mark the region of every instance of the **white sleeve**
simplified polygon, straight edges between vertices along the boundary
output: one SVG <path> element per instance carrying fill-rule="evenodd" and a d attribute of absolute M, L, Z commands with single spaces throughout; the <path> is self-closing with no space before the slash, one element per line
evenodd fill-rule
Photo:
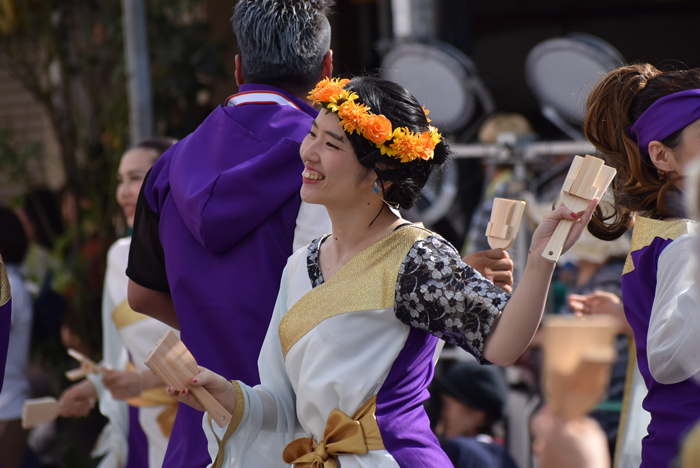
<path fill-rule="evenodd" d="M 331 232 L 331 222 L 324 205 L 313 205 L 302 201 L 298 213 L 294 235 L 293 246 L 293 253 L 305 246 L 315 239 L 323 235 Z"/>
<path fill-rule="evenodd" d="M 128 356 L 121 337 L 112 317 L 112 311 L 126 298 L 127 280 L 125 271 L 128 254 L 128 243 L 126 239 L 122 239 L 115 242 L 108 252 L 102 302 L 103 354 L 103 359 L 99 365 L 116 370 L 124 370 L 128 361 Z M 125 460 L 128 453 L 128 407 L 126 401 L 114 399 L 102 382 L 102 375 L 89 374 L 87 378 L 91 381 L 97 391 L 100 411 L 109 421 L 98 438 L 92 453 L 96 457 L 105 455 L 98 467 L 110 467 L 113 463 L 120 464 L 119 460 Z"/>
<path fill-rule="evenodd" d="M 660 255 L 657 270 L 657 284 L 651 314 L 647 339 L 647 356 L 650 372 L 655 380 L 663 384 L 673 384 L 683 381 L 700 372 L 700 312 L 698 298 L 697 284 L 694 279 L 694 271 L 696 262 L 692 235 L 685 235 L 670 244 Z"/>
<path fill-rule="evenodd" d="M 279 323 L 287 310 L 289 274 L 285 267 L 275 308 L 258 361 L 261 384 L 252 388 L 240 382 L 236 382 L 238 399 L 231 422 L 226 428 L 220 428 L 210 421 L 207 413 L 203 418 L 203 428 L 208 440 L 208 448 L 212 461 L 216 460 L 222 440 L 225 445 L 223 467 L 286 467 L 282 460 L 282 452 L 287 443 L 302 435 L 297 421 L 295 408 L 296 402 L 295 392 L 287 375 L 278 330 Z"/>

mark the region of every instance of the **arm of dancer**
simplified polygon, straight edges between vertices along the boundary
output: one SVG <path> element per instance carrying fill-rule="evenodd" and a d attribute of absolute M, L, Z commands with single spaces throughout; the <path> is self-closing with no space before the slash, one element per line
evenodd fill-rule
<path fill-rule="evenodd" d="M 656 291 L 651 313 L 647 338 L 647 354 L 649 369 L 654 379 L 663 384 L 673 384 L 683 381 L 700 372 L 700 342 L 697 338 L 700 326 L 698 287 L 694 280 L 694 262 L 693 239 L 690 234 L 676 240 L 661 253 L 658 262 Z"/>
<path fill-rule="evenodd" d="M 483 358 L 495 364 L 506 366 L 513 364 L 526 348 L 536 332 L 542 317 L 555 264 L 542 259 L 542 253 L 561 219 L 575 221 L 563 248 L 564 252 L 572 246 L 586 227 L 599 200 L 594 198 L 583 213 L 573 213 L 563 205 L 545 216 L 533 235 L 527 263 L 523 275 L 515 292 L 493 327 L 484 345 Z"/>
<path fill-rule="evenodd" d="M 225 378 L 206 369 L 200 367 L 201 373 L 193 378 L 190 386 L 203 386 L 233 415 L 230 422 L 225 428 L 220 428 L 209 419 L 208 414 L 204 415 L 203 426 L 212 460 L 218 457 L 225 457 L 225 466 L 264 466 L 279 462 L 280 453 L 268 450 L 264 447 L 285 445 L 300 436 L 295 405 L 296 400 L 293 388 L 286 372 L 280 339 L 278 333 L 279 322 L 287 311 L 288 285 L 288 276 L 286 268 L 282 277 L 280 289 L 271 321 L 258 360 L 261 385 L 250 387 L 239 381 L 228 382 Z M 178 400 L 202 411 L 204 410 L 187 389 L 174 389 L 170 386 L 167 391 L 173 395 L 177 394 Z"/>
<path fill-rule="evenodd" d="M 165 268 L 164 254 L 159 233 L 159 216 L 151 208 L 145 196 L 145 190 L 151 171 L 145 177 L 137 201 L 128 265 L 126 273 L 129 278 L 128 285 L 128 297 L 129 305 L 133 310 L 149 316 L 179 330 L 179 324 L 171 296 Z"/>

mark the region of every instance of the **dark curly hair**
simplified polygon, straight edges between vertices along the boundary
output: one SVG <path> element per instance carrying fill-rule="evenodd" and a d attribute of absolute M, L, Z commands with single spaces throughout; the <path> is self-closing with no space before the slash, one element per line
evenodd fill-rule
<path fill-rule="evenodd" d="M 688 90 L 700 88 L 700 69 L 662 72 L 649 64 L 635 64 L 616 69 L 608 73 L 589 95 L 584 131 L 587 138 L 605 158 L 606 162 L 618 171 L 613 184 L 615 202 L 612 213 L 606 216 L 598 207 L 588 228 L 594 236 L 604 240 L 616 239 L 632 226 L 635 212 L 654 219 L 683 216 L 682 194 L 675 184 L 680 178 L 666 179 L 660 177 L 649 156 L 639 148 L 636 139 L 628 134 L 628 130 L 653 103 L 668 95 Z M 674 150 L 681 143 L 682 129 L 661 141 L 668 147 Z"/>
<path fill-rule="evenodd" d="M 396 159 L 382 154 L 375 144 L 361 135 L 355 133 L 347 135 L 360 162 L 363 166 L 376 172 L 381 182 L 390 181 L 392 185 L 384 192 L 384 199 L 388 204 L 406 209 L 412 206 L 435 166 L 439 167 L 447 160 L 449 153 L 448 145 L 443 140 L 435 146 L 433 158 L 429 160 L 417 159 L 407 163 L 399 163 Z M 344 88 L 355 92 L 359 97 L 358 101 L 370 107 L 372 114 L 383 114 L 392 124 L 393 128 L 406 127 L 413 132 L 428 132 L 429 123 L 422 107 L 411 93 L 401 85 L 377 76 L 354 77 Z"/>

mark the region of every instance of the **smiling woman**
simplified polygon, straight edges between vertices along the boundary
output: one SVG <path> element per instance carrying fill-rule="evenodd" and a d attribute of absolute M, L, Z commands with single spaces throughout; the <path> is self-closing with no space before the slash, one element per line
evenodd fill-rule
<path fill-rule="evenodd" d="M 433 357 L 438 338 L 460 346 L 484 363 L 510 364 L 523 352 L 539 324 L 554 265 L 540 256 L 560 219 L 576 220 L 565 249 L 569 248 L 590 218 L 596 199 L 582 216 L 560 207 L 546 217 L 533 237 L 530 259 L 514 299 L 462 261 L 456 249 L 435 233 L 401 219 L 396 207 L 410 208 L 434 167 L 439 167 L 447 158 L 448 148 L 414 97 L 404 87 L 377 77 L 359 77 L 352 80 L 323 80 L 308 96 L 322 107 L 301 147 L 300 155 L 304 163 L 302 200 L 325 206 L 332 221 L 332 234 L 314 240 L 289 258 L 283 275 L 275 309 L 258 362 L 261 384 L 252 388 L 237 380 L 232 383 L 202 367 L 190 386 L 205 386 L 233 415 L 231 424 L 222 430 L 204 420 L 214 466 L 279 466 L 282 462 L 299 466 L 388 467 L 442 467 L 451 465 L 432 432 L 423 405 L 433 373 Z M 202 410 L 187 388 L 169 388 L 183 402 Z"/>

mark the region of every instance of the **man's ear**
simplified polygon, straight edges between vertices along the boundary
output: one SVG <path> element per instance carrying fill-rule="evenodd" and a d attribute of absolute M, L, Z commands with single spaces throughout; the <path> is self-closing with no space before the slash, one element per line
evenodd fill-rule
<path fill-rule="evenodd" d="M 329 49 L 324 56 L 321 76 L 319 77 L 319 81 L 325 78 L 331 78 L 333 70 L 333 53 L 331 49 Z"/>
<path fill-rule="evenodd" d="M 235 76 L 237 84 L 239 87 L 243 84 L 245 83 L 245 82 L 242 70 L 242 61 L 241 56 L 237 54 L 235 57 Z"/>
<path fill-rule="evenodd" d="M 674 172 L 677 170 L 674 167 L 676 160 L 670 149 L 665 145 L 659 141 L 654 140 L 649 143 L 648 149 L 651 161 L 658 170 L 666 172 Z"/>

